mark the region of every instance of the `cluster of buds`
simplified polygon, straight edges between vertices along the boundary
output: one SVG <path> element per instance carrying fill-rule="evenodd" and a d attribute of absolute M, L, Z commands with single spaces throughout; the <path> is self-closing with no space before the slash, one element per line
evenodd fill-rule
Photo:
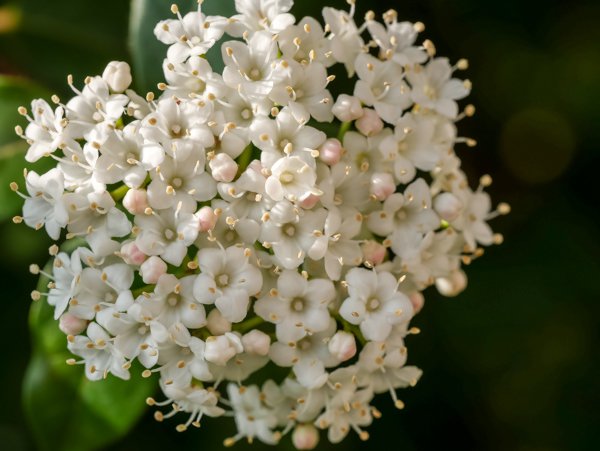
<path fill-rule="evenodd" d="M 75 96 L 66 102 L 34 100 L 30 111 L 19 108 L 30 124 L 16 132 L 29 143 L 26 161 L 53 158 L 57 166 L 43 175 L 26 171 L 26 193 L 11 185 L 24 199 L 23 215 L 13 219 L 38 229 L 44 228 L 52 239 L 78 239 L 81 245 L 69 254 L 52 247 L 54 261 L 48 293 L 33 292 L 34 300 L 46 296 L 73 355 L 70 364 L 84 364 L 87 378 L 98 381 L 110 374 L 128 380 L 134 360 L 144 367 L 143 377 L 158 373 L 164 400 L 147 399 L 160 421 L 176 415 L 184 417 L 177 430 L 199 425 L 203 417 L 233 416 L 238 432 L 224 443 L 230 445 L 243 438 L 274 444 L 289 432 L 297 449 L 313 449 L 323 428 L 334 444 L 353 430 L 367 440 L 366 428 L 381 413 L 370 404 L 376 394 L 388 392 L 398 409 L 404 407 L 395 390 L 416 384 L 422 371 L 407 364 L 406 336 L 419 332 L 409 323 L 424 305 L 423 290 L 433 285 L 445 296 L 455 296 L 468 284 L 461 266 L 484 254 L 482 247 L 503 241 L 486 221 L 510 209 L 503 203 L 494 210 L 484 189 L 492 180 L 484 175 L 476 189 L 471 189 L 454 149 L 456 144 L 474 145 L 475 141 L 457 136 L 455 123 L 475 112 L 470 104 L 460 111 L 457 101 L 468 95 L 471 85 L 452 74 L 468 67 L 464 59 L 454 65 L 436 55 L 431 41 L 417 42 L 423 23 L 398 22 L 396 11 L 387 11 L 379 23 L 370 11 L 359 26 L 355 21 L 353 0 L 348 11 L 323 8 L 324 26 L 310 16 L 297 21 L 289 12 L 293 0 L 235 0 L 237 16 L 205 16 L 201 7 L 183 16 L 173 4 L 174 17 L 155 26 L 156 38 L 169 46 L 163 66 L 165 82 L 158 85 L 161 96 L 135 94 L 128 64 L 112 61 L 101 76 L 88 77 L 81 91 L 67 78 Z M 335 78 L 327 69 L 343 63 L 354 90 L 332 94 Z M 214 72 L 204 56 L 218 42 L 225 67 L 222 74 Z M 262 368 L 263 382 L 258 385 L 245 382 Z M 286 369 L 284 378 L 270 379 L 276 367 Z"/>

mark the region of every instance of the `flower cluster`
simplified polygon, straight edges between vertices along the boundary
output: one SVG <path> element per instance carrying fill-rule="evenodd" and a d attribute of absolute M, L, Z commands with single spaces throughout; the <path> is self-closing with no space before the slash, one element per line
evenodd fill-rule
<path fill-rule="evenodd" d="M 494 210 L 484 189 L 492 180 L 484 175 L 477 189 L 471 189 L 454 150 L 455 144 L 475 145 L 474 140 L 457 137 L 455 123 L 475 112 L 470 104 L 460 111 L 456 102 L 469 94 L 470 82 L 453 77 L 456 71 L 468 68 L 465 59 L 452 66 L 446 58 L 436 57 L 432 42 L 417 43 L 423 24 L 398 21 L 396 11 L 385 12 L 380 23 L 370 11 L 359 26 L 355 21 L 353 0 L 349 12 L 323 8 L 324 26 L 310 16 L 297 21 L 290 13 L 292 0 L 235 0 L 237 16 L 206 16 L 200 8 L 183 16 L 173 4 L 174 18 L 158 23 L 155 36 L 168 47 L 160 96 L 141 96 L 129 89 L 132 79 L 127 63 L 111 61 L 102 76 L 88 77 L 81 91 L 68 79 L 75 96 L 66 102 L 34 100 L 30 110 L 20 109 L 30 124 L 16 132 L 28 142 L 27 162 L 53 157 L 57 166 L 44 174 L 26 172 L 26 193 L 12 186 L 25 200 L 22 216 L 13 218 L 37 229 L 44 228 L 52 239 L 79 239 L 81 245 L 69 255 L 52 246 L 54 261 L 48 293 L 33 292 L 34 300 L 46 295 L 72 352 L 91 381 L 113 375 L 127 380 L 135 360 L 147 377 L 157 372 L 165 400 L 148 399 L 148 405 L 173 407 L 154 416 L 160 421 L 185 411 L 185 420 L 176 427 L 180 432 L 208 417 L 234 416 L 238 433 L 224 442 L 229 445 L 243 438 L 274 444 L 289 431 L 298 450 L 315 447 L 319 429 L 326 429 L 330 442 L 340 442 L 351 430 L 368 439 L 365 427 L 381 414 L 370 403 L 377 393 L 389 392 L 397 408 L 403 408 L 395 389 L 415 385 L 422 371 L 407 364 L 406 336 L 419 331 L 408 324 L 424 304 L 423 290 L 434 284 L 443 295 L 456 296 L 468 283 L 461 266 L 484 253 L 481 247 L 503 241 L 486 222 L 510 209 L 503 203 Z M 327 70 L 342 63 L 353 86 L 346 94 Z M 214 72 L 204 55 L 221 49 L 223 73 Z M 257 373 L 258 385 L 244 382 Z"/>

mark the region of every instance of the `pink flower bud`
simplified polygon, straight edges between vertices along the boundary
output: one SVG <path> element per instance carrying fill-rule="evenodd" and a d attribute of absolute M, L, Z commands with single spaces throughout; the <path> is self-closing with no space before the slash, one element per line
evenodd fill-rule
<path fill-rule="evenodd" d="M 226 333 L 231 331 L 232 325 L 229 321 L 224 318 L 219 310 L 215 308 L 208 314 L 207 319 L 207 327 L 210 333 L 214 335 L 222 335 Z"/>
<path fill-rule="evenodd" d="M 356 353 L 357 349 L 354 335 L 350 333 L 343 331 L 339 331 L 328 341 L 328 348 L 331 354 L 333 355 L 342 362 L 348 360 L 353 357 Z"/>
<path fill-rule="evenodd" d="M 132 82 L 130 67 L 126 62 L 118 61 L 112 61 L 106 67 L 102 75 L 103 80 L 107 83 L 111 91 L 115 93 L 122 93 L 129 87 Z"/>
<path fill-rule="evenodd" d="M 263 356 L 267 355 L 269 351 L 271 341 L 269 336 L 263 332 L 255 329 L 245 334 L 242 338 L 242 342 L 244 349 L 244 351 L 251 354 L 255 354 Z"/>
<path fill-rule="evenodd" d="M 134 241 L 125 243 L 121 248 L 120 251 L 121 258 L 128 264 L 138 266 L 142 264 L 146 259 L 147 255 L 142 252 L 137 246 Z"/>
<path fill-rule="evenodd" d="M 421 311 L 424 305 L 425 300 L 424 297 L 421 292 L 416 291 L 409 294 L 408 297 L 413 307 L 413 315 L 415 315 Z"/>
<path fill-rule="evenodd" d="M 453 194 L 448 192 L 444 192 L 435 197 L 433 204 L 435 210 L 441 218 L 449 222 L 455 220 L 460 214 L 463 208 L 462 202 Z"/>
<path fill-rule="evenodd" d="M 315 427 L 311 424 L 301 424 L 296 426 L 292 435 L 292 442 L 296 449 L 301 450 L 310 450 L 314 449 L 317 445 L 319 441 L 319 433 Z"/>
<path fill-rule="evenodd" d="M 136 215 L 143 214 L 148 207 L 147 194 L 146 190 L 142 189 L 129 189 L 123 199 L 123 205 L 127 210 L 130 214 Z"/>
<path fill-rule="evenodd" d="M 238 165 L 228 154 L 224 153 L 219 153 L 212 158 L 209 163 L 210 168 L 214 179 L 219 182 L 225 182 L 227 183 L 233 181 L 237 173 L 238 169 Z"/>
<path fill-rule="evenodd" d="M 320 160 L 326 164 L 331 166 L 336 164 L 340 161 L 342 154 L 343 150 L 341 142 L 337 139 L 331 138 L 325 141 L 322 145 L 319 150 L 319 156 Z"/>
<path fill-rule="evenodd" d="M 167 264 L 160 258 L 156 256 L 151 256 L 142 264 L 139 271 L 144 283 L 149 284 L 156 284 L 161 276 L 167 272 Z"/>
<path fill-rule="evenodd" d="M 77 335 L 83 332 L 86 328 L 88 324 L 88 320 L 81 319 L 69 313 L 64 313 L 59 320 L 59 327 L 61 331 L 67 335 Z"/>
<path fill-rule="evenodd" d="M 198 218 L 199 222 L 199 230 L 202 232 L 206 232 L 210 230 L 214 229 L 217 221 L 217 217 L 214 212 L 212 208 L 207 206 L 203 206 L 197 213 Z"/>
<path fill-rule="evenodd" d="M 218 365 L 223 366 L 234 356 L 239 353 L 243 352 L 243 347 L 239 336 L 233 333 L 228 332 L 223 335 L 217 336 L 209 336 L 206 340 L 204 355 L 204 360 L 214 363 Z"/>
<path fill-rule="evenodd" d="M 355 120 L 359 118 L 363 115 L 363 109 L 360 101 L 358 98 L 344 94 L 341 94 L 337 99 L 332 109 L 333 114 L 342 122 L 347 122 Z"/>
<path fill-rule="evenodd" d="M 358 119 L 355 123 L 356 128 L 365 136 L 370 136 L 375 135 L 382 131 L 384 126 L 383 122 L 376 112 L 372 109 L 365 108 L 363 116 Z"/>
<path fill-rule="evenodd" d="M 384 200 L 396 191 L 396 185 L 394 179 L 392 175 L 388 173 L 381 173 L 377 172 L 379 173 L 375 173 L 371 176 L 370 191 L 380 202 Z"/>
<path fill-rule="evenodd" d="M 313 208 L 319 201 L 321 196 L 317 196 L 313 194 L 311 194 L 305 198 L 300 202 L 300 206 L 304 209 L 308 210 Z"/>
<path fill-rule="evenodd" d="M 363 254 L 363 260 L 369 262 L 375 266 L 380 264 L 384 261 L 386 254 L 386 249 L 383 245 L 378 242 L 373 240 L 362 242 L 361 247 Z"/>
<path fill-rule="evenodd" d="M 444 278 L 439 278 L 435 280 L 436 287 L 441 294 L 448 297 L 453 297 L 458 295 L 466 288 L 467 284 L 467 277 L 465 273 L 461 270 L 456 270 L 451 273 L 448 277 Z"/>

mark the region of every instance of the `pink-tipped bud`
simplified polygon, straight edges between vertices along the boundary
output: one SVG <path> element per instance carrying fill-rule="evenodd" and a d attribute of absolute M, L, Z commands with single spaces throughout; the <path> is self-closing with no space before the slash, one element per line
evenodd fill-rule
<path fill-rule="evenodd" d="M 344 94 L 341 94 L 337 99 L 332 109 L 333 114 L 342 122 L 349 122 L 355 120 L 359 118 L 363 115 L 363 109 L 360 101 L 358 98 Z"/>
<path fill-rule="evenodd" d="M 259 330 L 254 329 L 245 334 L 242 338 L 242 342 L 245 352 L 258 355 L 264 356 L 268 354 L 271 342 L 270 337 L 265 333 Z"/>
<path fill-rule="evenodd" d="M 376 241 L 372 240 L 368 240 L 361 244 L 361 249 L 363 253 L 363 260 L 375 266 L 381 264 L 384 260 L 386 256 L 386 248 L 380 243 Z"/>
<path fill-rule="evenodd" d="M 301 200 L 300 205 L 303 209 L 308 210 L 312 209 L 319 201 L 321 196 L 317 196 L 313 194 L 311 194 L 305 198 Z"/>
<path fill-rule="evenodd" d="M 130 67 L 126 62 L 118 61 L 111 61 L 106 67 L 102 75 L 103 80 L 107 83 L 111 91 L 115 93 L 122 93 L 129 87 L 132 82 L 132 79 Z"/>
<path fill-rule="evenodd" d="M 207 319 L 207 327 L 210 333 L 214 335 L 222 335 L 226 333 L 231 331 L 232 327 L 231 323 L 223 317 L 219 310 L 215 308 L 208 314 Z"/>
<path fill-rule="evenodd" d="M 137 246 L 133 240 L 124 244 L 121 248 L 119 253 L 124 262 L 130 265 L 140 266 L 146 259 L 147 255 L 142 252 Z"/>
<path fill-rule="evenodd" d="M 139 215 L 144 214 L 144 211 L 149 207 L 146 190 L 142 189 L 129 189 L 123 199 L 123 205 L 127 210 L 127 211 L 133 215 Z"/>
<path fill-rule="evenodd" d="M 293 432 L 292 437 L 292 442 L 296 449 L 301 450 L 310 450 L 314 449 L 317 445 L 319 441 L 319 432 L 313 425 L 309 424 L 301 424 L 296 426 Z"/>
<path fill-rule="evenodd" d="M 61 331 L 67 335 L 77 335 L 83 332 L 87 328 L 88 322 L 87 320 L 81 319 L 75 316 L 70 313 L 64 313 L 59 320 L 59 327 Z"/>
<path fill-rule="evenodd" d="M 205 343 L 204 359 L 217 365 L 223 366 L 234 356 L 239 353 L 243 352 L 243 347 L 239 336 L 233 333 L 228 332 L 223 335 L 217 336 L 211 336 L 207 338 Z"/>
<path fill-rule="evenodd" d="M 139 271 L 141 276 L 144 283 L 149 284 L 156 284 L 161 276 L 167 272 L 167 264 L 160 258 L 156 256 L 151 256 L 142 264 Z"/>
<path fill-rule="evenodd" d="M 448 192 L 444 192 L 435 197 L 433 204 L 435 211 L 439 214 L 440 218 L 449 222 L 455 220 L 460 214 L 463 208 L 463 203 L 453 194 Z"/>
<path fill-rule="evenodd" d="M 341 143 L 338 139 L 330 138 L 325 141 L 322 145 L 319 150 L 319 157 L 321 161 L 330 166 L 337 164 L 340 160 L 343 152 L 343 148 Z"/>
<path fill-rule="evenodd" d="M 424 305 L 425 300 L 424 297 L 421 292 L 416 291 L 409 294 L 408 297 L 413 307 L 413 315 L 415 315 L 419 313 L 422 309 Z"/>
<path fill-rule="evenodd" d="M 383 130 L 384 124 L 378 114 L 372 109 L 365 108 L 363 111 L 364 113 L 355 123 L 356 128 L 365 136 L 372 136 L 377 134 Z"/>
<path fill-rule="evenodd" d="M 467 276 L 461 269 L 454 271 L 446 278 L 439 278 L 435 280 L 436 287 L 441 294 L 448 297 L 453 297 L 458 295 L 466 288 L 467 284 Z"/>
<path fill-rule="evenodd" d="M 228 183 L 232 181 L 235 177 L 237 173 L 238 169 L 238 165 L 228 154 L 224 153 L 219 153 L 210 160 L 209 165 L 213 177 L 216 181 Z"/>
<path fill-rule="evenodd" d="M 197 212 L 197 216 L 199 221 L 199 230 L 202 232 L 206 232 L 210 230 L 214 229 L 217 221 L 217 215 L 215 215 L 214 210 L 210 207 L 204 206 Z"/>
<path fill-rule="evenodd" d="M 382 173 L 378 172 L 373 174 L 371 178 L 370 189 L 371 194 L 375 196 L 377 200 L 382 201 L 384 200 L 396 191 L 396 185 L 394 179 L 392 175 L 388 173 Z"/>
<path fill-rule="evenodd" d="M 354 357 L 357 351 L 355 338 L 353 334 L 343 331 L 337 331 L 328 343 L 328 348 L 331 354 L 342 362 Z"/>

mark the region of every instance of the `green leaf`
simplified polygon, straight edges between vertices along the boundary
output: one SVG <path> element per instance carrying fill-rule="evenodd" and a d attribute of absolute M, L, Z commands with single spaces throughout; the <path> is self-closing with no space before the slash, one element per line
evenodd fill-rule
<path fill-rule="evenodd" d="M 159 21 L 175 17 L 169 9 L 174 0 L 132 0 L 129 30 L 129 44 L 133 60 L 134 73 L 137 89 L 143 93 L 156 90 L 156 84 L 164 80 L 162 69 L 162 63 L 166 56 L 168 46 L 158 41 L 154 35 L 154 27 Z M 209 0 L 202 4 L 202 12 L 207 15 L 218 15 L 229 16 L 235 13 L 234 0 Z M 223 68 L 219 42 L 207 53 L 207 59 L 211 64 L 213 70 L 220 72 Z M 177 3 L 182 15 L 197 8 L 197 0 L 187 0 Z"/>
<path fill-rule="evenodd" d="M 30 323 L 33 345 L 33 356 L 27 369 L 23 386 L 23 397 L 24 407 L 39 449 L 51 451 L 93 451 L 107 445 L 124 436 L 137 422 L 145 410 L 145 399 L 154 393 L 157 381 L 152 378 L 145 379 L 140 376 L 142 370 L 134 366 L 131 371 L 132 379 L 127 382 L 110 376 L 105 380 L 94 382 L 85 379 L 83 367 L 66 365 L 66 360 L 71 357 L 66 346 L 66 337 L 58 328 L 58 324 L 53 318 L 53 309 L 43 300 L 33 304 L 30 313 Z M 47 278 L 41 277 L 37 290 L 43 291 L 48 282 Z M 45 269 L 51 271 L 50 262 Z"/>
<path fill-rule="evenodd" d="M 10 6 L 4 9 L 12 14 L 15 23 L 4 33 L 0 34 L 0 53 L 3 57 L 3 65 L 13 72 L 24 73 L 63 94 L 71 92 L 66 83 L 66 75 L 70 73 L 74 75 L 74 79 L 81 84 L 85 76 L 99 74 L 110 60 L 128 60 L 126 45 L 127 26 L 129 3 L 122 0 L 104 0 L 100 2 L 75 2 L 71 0 L 56 0 L 44 2 L 37 0 L 13 0 Z"/>

